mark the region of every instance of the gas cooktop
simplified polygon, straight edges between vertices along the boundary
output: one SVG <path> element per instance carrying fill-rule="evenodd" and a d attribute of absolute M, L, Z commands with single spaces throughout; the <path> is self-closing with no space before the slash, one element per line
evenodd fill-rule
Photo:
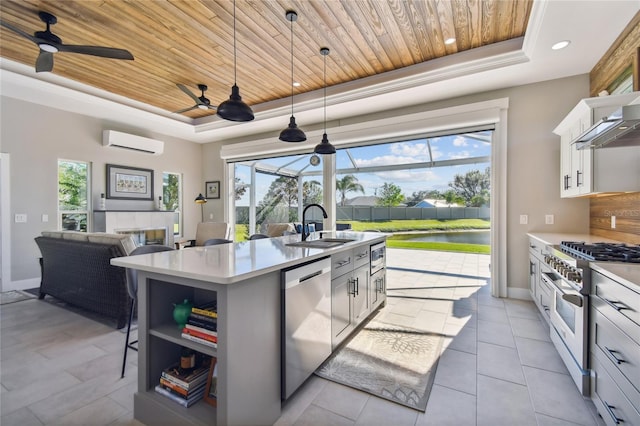
<path fill-rule="evenodd" d="M 592 243 L 588 244 L 584 242 L 562 241 L 560 245 L 561 251 L 577 258 L 592 261 L 612 261 L 619 262 L 640 263 L 640 245 L 629 245 L 622 243 Z"/>

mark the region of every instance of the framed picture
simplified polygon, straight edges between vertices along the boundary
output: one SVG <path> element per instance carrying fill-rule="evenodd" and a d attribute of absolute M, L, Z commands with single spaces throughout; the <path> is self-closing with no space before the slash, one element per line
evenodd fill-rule
<path fill-rule="evenodd" d="M 205 388 L 204 399 L 207 403 L 213 406 L 217 406 L 217 360 L 215 357 L 211 359 L 211 363 L 206 384 Z"/>
<path fill-rule="evenodd" d="M 106 194 L 106 198 L 113 199 L 146 200 L 153 200 L 154 174 L 153 170 L 107 164 L 106 167 L 106 177 L 107 183 Z"/>
<path fill-rule="evenodd" d="M 206 182 L 205 187 L 205 198 L 210 199 L 219 199 L 220 197 L 220 181 L 213 181 L 209 182 Z"/>

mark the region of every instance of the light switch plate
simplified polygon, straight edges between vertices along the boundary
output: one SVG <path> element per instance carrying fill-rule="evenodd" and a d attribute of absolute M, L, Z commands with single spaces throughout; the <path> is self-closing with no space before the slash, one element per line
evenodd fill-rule
<path fill-rule="evenodd" d="M 616 216 L 612 215 L 611 218 L 611 229 L 615 229 L 616 227 Z"/>
<path fill-rule="evenodd" d="M 41 220 L 43 221 L 41 222 L 48 222 L 49 219 L 48 214 L 42 214 Z"/>
<path fill-rule="evenodd" d="M 528 215 L 524 214 L 522 215 L 520 215 L 519 223 L 523 225 L 529 224 L 528 223 Z"/>
<path fill-rule="evenodd" d="M 15 214 L 15 223 L 26 223 L 27 221 L 27 215 L 25 214 Z"/>
<path fill-rule="evenodd" d="M 545 224 L 549 225 L 553 225 L 554 223 L 554 215 L 552 214 L 547 214 L 549 215 L 545 215 Z"/>

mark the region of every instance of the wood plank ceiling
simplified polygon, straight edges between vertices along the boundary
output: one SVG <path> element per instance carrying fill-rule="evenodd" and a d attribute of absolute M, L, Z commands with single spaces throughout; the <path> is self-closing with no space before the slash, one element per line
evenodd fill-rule
<path fill-rule="evenodd" d="M 284 13 L 291 8 L 298 13 L 298 20 L 293 24 L 295 80 L 302 84 L 294 90 L 299 93 L 323 88 L 323 57 L 318 53 L 321 46 L 332 49 L 327 59 L 327 85 L 333 85 L 389 71 L 524 35 L 533 0 L 236 0 L 237 81 L 244 101 L 251 105 L 288 97 L 291 93 L 290 58 L 290 24 Z M 194 102 L 175 85 L 184 83 L 199 97 L 198 83 L 208 84 L 207 96 L 214 106 L 228 98 L 234 78 L 233 2 L 228 0 L 172 0 L 168 1 L 134 0 L 71 1 L 1 0 L 0 19 L 30 34 L 46 29 L 38 15 L 39 10 L 57 15 L 58 22 L 50 28 L 66 44 L 116 47 L 129 50 L 135 57 L 134 61 L 108 59 L 85 55 L 61 52 L 55 53 L 52 73 L 169 111 L 174 111 L 191 106 Z M 34 67 L 39 50 L 34 43 L 3 27 L 0 33 L 0 56 Z M 193 110 L 183 114 L 195 118 L 216 113 L 210 110 Z M 453 44 L 444 44 L 448 38 L 456 38 Z"/>

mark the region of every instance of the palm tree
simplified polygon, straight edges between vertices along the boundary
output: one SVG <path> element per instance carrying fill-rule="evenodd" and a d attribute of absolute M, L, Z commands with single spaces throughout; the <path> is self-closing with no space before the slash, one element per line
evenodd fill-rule
<path fill-rule="evenodd" d="M 346 198 L 346 194 L 349 192 L 360 192 L 364 194 L 364 189 L 362 185 L 358 183 L 358 179 L 352 175 L 346 175 L 341 179 L 336 180 L 336 190 L 341 194 L 340 206 L 344 206 Z"/>

